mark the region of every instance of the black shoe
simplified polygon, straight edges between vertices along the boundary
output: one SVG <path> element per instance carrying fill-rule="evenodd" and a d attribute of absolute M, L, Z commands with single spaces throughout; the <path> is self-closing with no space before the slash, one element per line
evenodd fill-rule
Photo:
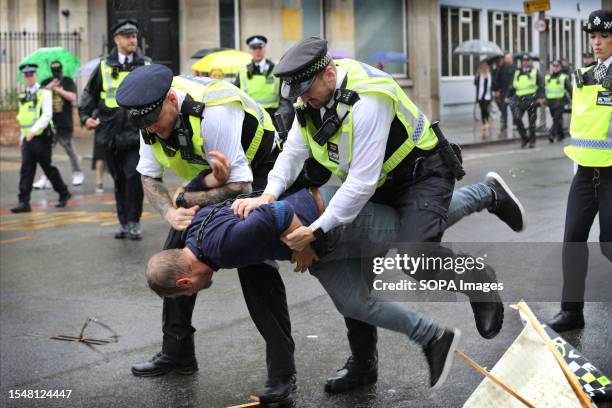
<path fill-rule="evenodd" d="M 17 206 L 11 209 L 11 212 L 14 213 L 21 213 L 30 212 L 32 211 L 29 203 L 24 202 L 20 202 Z"/>
<path fill-rule="evenodd" d="M 535 147 L 535 142 L 530 142 L 528 148 L 530 148 L 530 149 Z"/>
<path fill-rule="evenodd" d="M 141 240 L 142 238 L 142 230 L 139 223 L 137 222 L 129 222 L 127 228 L 127 236 L 132 240 Z"/>
<path fill-rule="evenodd" d="M 114 237 L 116 239 L 122 239 L 126 238 L 129 232 L 129 228 L 128 225 L 121 224 L 118 230 L 115 232 Z"/>
<path fill-rule="evenodd" d="M 430 375 L 430 386 L 434 389 L 440 388 L 446 380 L 452 364 L 454 356 L 454 352 L 458 344 L 461 334 L 459 329 L 445 329 L 441 335 L 437 334 L 423 349 L 426 358 L 429 365 Z"/>
<path fill-rule="evenodd" d="M 194 356 L 184 360 L 179 361 L 171 358 L 167 355 L 161 352 L 160 352 L 147 362 L 134 364 L 131 368 L 133 375 L 140 377 L 151 377 L 164 375 L 172 371 L 182 375 L 191 375 L 198 371 L 198 367 L 197 362 Z"/>
<path fill-rule="evenodd" d="M 561 310 L 556 316 L 546 323 L 550 328 L 559 333 L 565 331 L 584 328 L 585 324 L 583 315 L 582 311 Z"/>
<path fill-rule="evenodd" d="M 517 232 L 524 230 L 526 226 L 525 213 L 524 209 L 521 203 L 513 193 L 500 175 L 494 172 L 490 172 L 485 175 L 484 183 L 492 189 L 494 193 L 494 200 L 493 207 L 488 211 L 497 216 L 513 230 Z"/>
<path fill-rule="evenodd" d="M 549 137 L 548 139 L 551 144 L 554 143 L 555 140 L 553 136 L 549 136 Z"/>
<path fill-rule="evenodd" d="M 268 407 L 279 407 L 291 405 L 293 401 L 292 394 L 297 389 L 296 382 L 296 375 L 291 375 L 269 378 L 266 382 L 264 388 L 258 391 L 257 394 L 260 403 Z"/>
<path fill-rule="evenodd" d="M 464 292 L 469 296 L 477 330 L 482 337 L 486 339 L 490 339 L 496 336 L 501 330 L 503 326 L 504 312 L 504 306 L 497 290 L 488 292 L 476 291 Z M 471 275 L 466 275 L 464 279 L 471 283 L 497 283 L 496 275 L 492 267 L 485 265 L 485 268 L 481 270 L 473 270 Z"/>
<path fill-rule="evenodd" d="M 521 148 L 525 148 L 526 147 L 528 143 L 528 139 L 522 139 L 521 144 Z"/>
<path fill-rule="evenodd" d="M 55 207 L 58 208 L 65 208 L 68 202 L 71 197 L 71 193 L 70 192 L 66 192 L 66 194 L 60 196 L 59 199 L 59 200 Z"/>
<path fill-rule="evenodd" d="M 365 385 L 377 382 L 377 358 L 375 357 L 363 363 L 356 362 L 353 356 L 350 356 L 343 368 L 337 370 L 334 376 L 327 379 L 325 385 L 325 392 L 343 392 Z"/>

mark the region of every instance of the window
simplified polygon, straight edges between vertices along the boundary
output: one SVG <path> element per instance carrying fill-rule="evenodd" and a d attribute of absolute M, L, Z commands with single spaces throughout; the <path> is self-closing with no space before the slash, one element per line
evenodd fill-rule
<path fill-rule="evenodd" d="M 532 17 L 524 14 L 511 13 L 498 11 L 489 11 L 488 16 L 489 40 L 496 43 L 503 50 L 515 54 L 522 52 L 532 52 Z"/>
<path fill-rule="evenodd" d="M 235 0 L 219 0 L 219 16 L 220 38 L 220 47 L 234 48 L 238 48 L 236 42 L 237 21 Z"/>
<path fill-rule="evenodd" d="M 563 58 L 567 59 L 573 67 L 575 64 L 574 27 L 574 23 L 573 19 L 565 18 L 547 18 L 548 26 L 548 55 L 550 61 Z"/>
<path fill-rule="evenodd" d="M 457 55 L 453 53 L 454 49 L 460 44 L 465 41 L 480 38 L 480 12 L 477 10 L 462 8 L 441 7 L 441 21 L 442 75 L 447 77 L 460 76 L 472 76 L 476 71 L 477 65 L 479 61 L 478 57 Z"/>

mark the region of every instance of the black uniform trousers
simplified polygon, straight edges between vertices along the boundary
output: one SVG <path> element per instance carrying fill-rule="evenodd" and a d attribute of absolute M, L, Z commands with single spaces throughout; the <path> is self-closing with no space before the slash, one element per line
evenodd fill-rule
<path fill-rule="evenodd" d="M 296 373 L 294 357 L 295 344 L 291 335 L 291 326 L 286 297 L 285 287 L 275 262 L 270 261 L 263 264 L 238 268 L 238 274 L 246 304 L 253 322 L 266 342 L 266 359 L 269 378 Z M 191 321 L 196 298 L 195 294 L 191 296 L 182 296 L 172 299 L 164 297 L 163 314 L 163 342 L 162 351 L 173 358 L 182 359 L 188 358 L 195 355 L 193 338 L 194 328 Z M 272 167 L 276 154 L 254 171 L 253 191 L 264 189 L 267 181 L 267 174 Z M 181 248 L 185 246 L 180 232 L 171 229 L 163 249 Z"/>
<path fill-rule="evenodd" d="M 563 98 L 559 99 L 548 99 L 547 102 L 553 121 L 552 127 L 550 131 L 549 139 L 552 141 L 556 138 L 561 141 L 564 137 L 563 122 L 563 115 L 564 107 Z"/>
<path fill-rule="evenodd" d="M 454 177 L 448 168 L 444 164 L 432 169 L 423 169 L 415 179 L 411 175 L 410 168 L 405 171 L 399 171 L 376 192 L 370 201 L 391 206 L 399 213 L 400 221 L 400 229 L 396 242 L 440 242 L 447 225 L 447 215 L 454 187 Z M 348 338 L 352 354 L 357 362 L 364 363 L 376 356 L 377 332 L 376 327 L 358 320 L 345 317 Z M 454 279 L 453 271 L 445 276 L 427 277 L 416 274 L 412 275 L 415 279 Z M 370 288 L 374 274 L 367 274 L 366 281 Z M 452 252 L 442 247 L 439 249 L 444 252 L 444 256 L 453 256 Z M 428 245 L 427 250 L 432 250 Z"/>
<path fill-rule="evenodd" d="M 139 222 L 143 209 L 143 204 L 144 194 L 140 175 L 136 169 L 139 159 L 139 146 L 135 145 L 126 149 L 117 150 L 111 149 L 106 149 L 106 162 L 110 173 L 114 181 L 114 187 L 117 215 L 121 225 L 126 225 L 130 222 Z"/>
<path fill-rule="evenodd" d="M 595 217 L 599 212 L 600 234 L 599 240 L 603 254 L 612 262 L 612 167 L 596 168 L 578 166 L 578 170 L 572 182 L 569 193 L 566 215 L 562 261 L 563 275 L 562 309 L 567 310 L 582 311 L 584 304 L 585 282 L 587 273 L 589 251 L 586 242 Z"/>
<path fill-rule="evenodd" d="M 513 114 L 513 119 L 519 132 L 520 136 L 524 142 L 535 143 L 535 134 L 538 104 L 537 104 L 535 95 L 529 95 L 527 96 L 523 96 L 517 97 L 517 101 L 512 108 Z M 528 135 L 522 120 L 525 112 L 528 114 L 528 127 L 529 135 Z"/>
<path fill-rule="evenodd" d="M 32 189 L 32 185 L 36 174 L 36 165 L 39 164 L 45 174 L 50 181 L 55 191 L 62 197 L 68 196 L 68 189 L 56 167 L 52 165 L 52 139 L 47 129 L 43 134 L 36 136 L 29 142 L 25 139 L 22 141 L 21 150 L 22 159 L 20 173 L 19 190 L 18 201 L 24 203 L 29 203 Z"/>

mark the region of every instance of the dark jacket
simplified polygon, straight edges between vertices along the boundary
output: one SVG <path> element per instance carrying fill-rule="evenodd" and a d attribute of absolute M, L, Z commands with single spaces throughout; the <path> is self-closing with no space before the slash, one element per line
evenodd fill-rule
<path fill-rule="evenodd" d="M 537 74 L 536 75 L 536 80 L 537 90 L 535 96 L 538 98 L 544 98 L 545 96 L 544 83 L 543 79 L 538 70 L 536 70 Z M 514 73 L 513 74 L 512 81 L 510 82 L 510 86 L 507 95 L 511 96 L 515 95 L 515 90 L 512 84 L 513 83 Z M 536 68 L 532 68 L 526 72 L 523 68 L 519 68 L 516 70 L 520 72 L 519 76 L 520 75 L 528 75 L 531 70 Z M 527 95 L 527 97 L 532 97 L 532 95 Z"/>
<path fill-rule="evenodd" d="M 480 80 L 480 73 L 476 73 L 474 81 L 474 84 L 476 88 L 476 101 L 479 101 L 480 89 L 479 90 Z M 491 87 L 491 95 L 489 95 L 489 99 L 486 98 L 486 95 L 483 95 L 483 100 L 493 101 L 495 99 L 493 95 L 493 91 L 494 81 Z M 493 81 L 494 75 L 493 77 L 493 73 L 490 72 L 489 79 L 485 78 L 485 83 L 484 81 L 485 88 L 489 88 L 488 80 L 489 80 Z"/>
<path fill-rule="evenodd" d="M 84 125 L 85 121 L 90 117 L 99 118 L 101 123 L 95 130 L 96 143 L 100 143 L 111 149 L 121 150 L 133 147 L 139 145 L 139 130 L 130 124 L 127 117 L 127 111 L 122 108 L 109 108 L 105 106 L 104 102 L 100 97 L 100 93 L 102 89 L 102 77 L 100 69 L 100 65 L 98 65 L 91 75 L 87 84 L 80 97 L 78 106 L 81 124 Z M 120 71 L 126 70 L 131 71 L 140 66 L 144 65 L 146 61 L 151 61 L 150 58 L 144 56 L 137 50 L 133 56 L 132 62 L 123 67 L 119 64 L 117 48 L 113 48 L 109 55 L 105 59 L 109 67 L 118 67 Z"/>
<path fill-rule="evenodd" d="M 494 78 L 493 87 L 493 91 L 495 92 L 499 91 L 501 93 L 500 97 L 502 98 L 506 96 L 508 91 L 512 84 L 513 80 L 514 73 L 516 69 L 515 65 L 502 64 L 496 71 Z"/>

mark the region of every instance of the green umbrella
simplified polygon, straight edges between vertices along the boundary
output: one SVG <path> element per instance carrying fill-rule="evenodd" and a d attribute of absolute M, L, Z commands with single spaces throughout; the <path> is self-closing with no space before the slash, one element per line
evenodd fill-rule
<path fill-rule="evenodd" d="M 52 61 L 60 61 L 63 66 L 63 75 L 69 77 L 73 78 L 80 65 L 80 60 L 72 53 L 61 47 L 43 47 L 45 48 L 40 48 L 33 53 L 22 60 L 19 65 L 26 63 L 33 63 L 38 65 L 37 76 L 38 83 L 40 83 L 52 76 L 50 65 Z M 23 84 L 23 79 L 21 75 L 18 75 L 18 79 L 21 84 Z"/>

